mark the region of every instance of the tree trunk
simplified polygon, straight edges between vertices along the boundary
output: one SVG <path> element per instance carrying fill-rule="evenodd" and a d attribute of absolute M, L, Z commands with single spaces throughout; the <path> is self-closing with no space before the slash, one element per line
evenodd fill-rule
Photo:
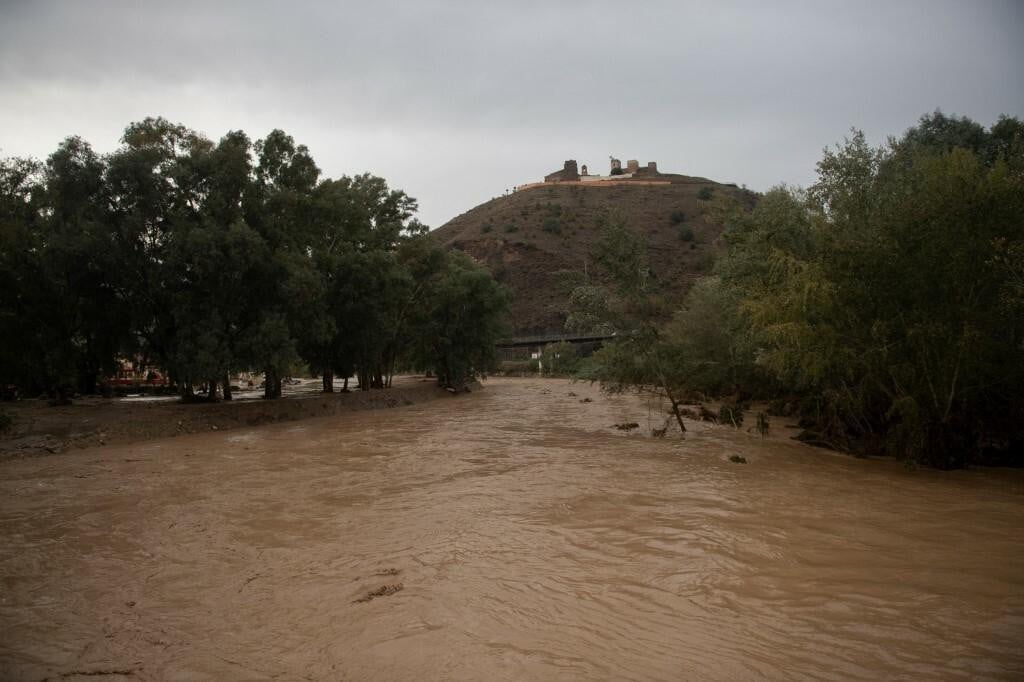
<path fill-rule="evenodd" d="M 326 370 L 323 374 L 322 378 L 323 384 L 323 393 L 334 393 L 334 373 L 330 370 Z"/>
<path fill-rule="evenodd" d="M 276 372 L 270 368 L 265 369 L 264 394 L 264 399 L 272 399 L 276 397 L 275 392 Z"/>
<path fill-rule="evenodd" d="M 217 389 L 218 381 L 214 379 L 208 380 L 207 401 L 210 402 L 216 402 L 218 399 L 217 393 Z"/>
<path fill-rule="evenodd" d="M 349 377 L 346 375 L 344 378 L 342 392 L 345 393 L 349 392 L 348 384 L 349 382 Z"/>
<path fill-rule="evenodd" d="M 231 401 L 233 397 L 231 387 L 230 375 L 226 374 L 223 379 L 223 399 L 226 401 Z"/>
<path fill-rule="evenodd" d="M 662 385 L 670 402 L 673 416 L 675 417 L 682 433 L 685 435 L 686 429 L 679 410 L 679 404 L 672 395 L 666 384 Z"/>
<path fill-rule="evenodd" d="M 52 397 L 48 404 L 52 407 L 70 405 L 72 402 L 68 395 L 67 387 L 63 384 L 58 384 L 51 392 Z"/>

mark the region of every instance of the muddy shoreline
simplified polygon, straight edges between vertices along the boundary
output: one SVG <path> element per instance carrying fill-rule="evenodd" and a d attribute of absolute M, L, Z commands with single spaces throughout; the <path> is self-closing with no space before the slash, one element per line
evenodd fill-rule
<path fill-rule="evenodd" d="M 2 409 L 13 417 L 12 429 L 0 436 L 0 462 L 28 457 L 41 456 L 90 447 L 127 444 L 187 434 L 226 430 L 340 414 L 355 411 L 385 409 L 416 404 L 451 395 L 437 385 L 436 380 L 410 376 L 396 378 L 394 387 L 387 389 L 328 394 L 308 392 L 273 400 L 240 400 L 227 402 L 186 404 L 171 400 L 137 402 L 89 397 L 63 407 L 48 407 L 43 401 L 31 400 L 2 405 Z"/>

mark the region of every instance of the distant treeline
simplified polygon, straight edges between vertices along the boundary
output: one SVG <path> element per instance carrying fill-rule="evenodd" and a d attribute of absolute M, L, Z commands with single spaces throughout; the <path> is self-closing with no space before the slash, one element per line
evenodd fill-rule
<path fill-rule="evenodd" d="M 725 224 L 723 257 L 717 262 L 715 275 L 696 284 L 681 310 L 669 309 L 656 281 L 648 275 L 645 246 L 613 220 L 606 229 L 596 256 L 616 286 L 582 285 L 574 291 L 572 324 L 588 329 L 602 324 L 618 331 L 621 339 L 601 350 L 584 373 L 613 389 L 644 384 L 659 385 L 674 405 L 718 395 L 741 403 L 753 397 L 774 398 L 775 411 L 803 424 L 807 440 L 855 453 L 886 454 L 945 468 L 980 462 L 1024 465 L 1024 123 L 1006 116 L 988 129 L 970 120 L 936 112 L 881 148 L 870 147 L 860 131 L 824 156 L 817 166 L 818 181 L 806 190 L 780 186 L 764 194 L 751 212 L 722 201 L 713 207 Z"/>
<path fill-rule="evenodd" d="M 230 399 L 230 374 L 247 370 L 265 373 L 265 397 L 280 396 L 282 378 L 302 366 L 323 375 L 325 390 L 332 390 L 334 376 L 357 376 L 362 389 L 387 386 L 397 366 L 433 370 L 443 384 L 457 388 L 492 364 L 494 347 L 507 297 L 487 272 L 459 254 L 445 253 L 430 245 L 425 228 L 414 217 L 416 201 L 370 174 L 324 180 L 307 148 L 277 129 L 255 143 L 241 131 L 230 132 L 216 143 L 182 126 L 157 117 L 127 126 L 119 150 L 101 157 L 81 138 L 69 136 L 45 162 L 7 157 L 0 164 L 0 384 L 18 386 L 22 392 L 48 391 L 61 399 L 71 390 L 95 392 L 99 378 L 116 370 L 118 358 L 140 358 L 167 371 L 187 399 L 198 385 L 221 386 L 221 395 Z"/>

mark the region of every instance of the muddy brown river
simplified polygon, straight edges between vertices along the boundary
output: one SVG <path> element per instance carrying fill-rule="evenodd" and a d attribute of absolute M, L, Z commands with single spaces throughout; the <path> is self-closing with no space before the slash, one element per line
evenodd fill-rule
<path fill-rule="evenodd" d="M 1018 470 L 910 471 L 893 462 L 856 460 L 789 441 L 778 418 L 766 440 L 745 431 L 694 424 L 686 439 L 649 437 L 663 418 L 641 397 L 606 397 L 590 386 L 552 380 L 493 379 L 474 394 L 405 407 L 5 462 L 0 468 L 0 680 L 87 679 L 478 680 L 1021 679 L 1024 674 L 1024 479 Z M 640 432 L 620 433 L 612 424 L 638 421 Z"/>

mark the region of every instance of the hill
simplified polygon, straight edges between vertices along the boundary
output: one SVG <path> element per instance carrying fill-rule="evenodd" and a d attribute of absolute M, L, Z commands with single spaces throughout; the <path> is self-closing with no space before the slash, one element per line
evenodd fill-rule
<path fill-rule="evenodd" d="M 620 180 L 597 182 L 548 182 L 522 186 L 513 193 L 490 200 L 462 214 L 430 233 L 444 247 L 463 251 L 485 265 L 513 294 L 509 323 L 514 335 L 561 332 L 566 317 L 567 296 L 566 273 L 584 271 L 603 220 L 612 213 L 622 216 L 629 228 L 641 235 L 649 246 L 649 259 L 655 276 L 681 298 L 696 279 L 709 271 L 719 246 L 718 241 L 722 228 L 708 221 L 709 200 L 723 193 L 753 206 L 755 193 L 699 177 L 659 173 Z"/>

